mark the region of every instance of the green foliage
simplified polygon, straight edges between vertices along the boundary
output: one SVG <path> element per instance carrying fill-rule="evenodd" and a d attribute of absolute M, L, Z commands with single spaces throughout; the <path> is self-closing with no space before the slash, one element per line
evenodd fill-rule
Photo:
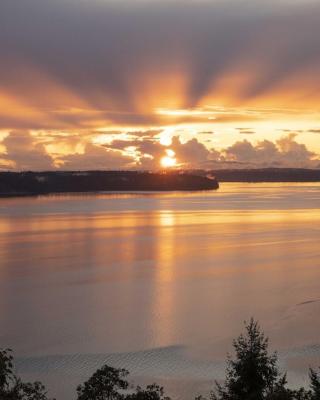
<path fill-rule="evenodd" d="M 127 370 L 123 369 L 117 369 L 106 365 L 96 371 L 84 384 L 78 386 L 77 391 L 78 396 L 78 400 L 121 400 L 124 398 L 124 394 L 122 392 L 128 388 L 128 383 L 126 379 L 127 375 L 129 374 Z"/>
<path fill-rule="evenodd" d="M 14 374 L 13 369 L 13 358 L 10 349 L 4 349 L 0 351 L 0 400 L 48 400 L 46 391 L 44 386 L 40 382 L 28 383 L 24 383 Z"/>
<path fill-rule="evenodd" d="M 266 400 L 291 400 L 292 398 L 292 394 L 293 394 L 290 390 L 285 387 L 287 383 L 286 376 L 285 374 L 283 377 L 279 379 L 279 381 L 275 383 L 265 396 Z"/>
<path fill-rule="evenodd" d="M 130 387 L 126 379 L 129 373 L 124 369 L 117 369 L 106 365 L 95 372 L 83 385 L 79 385 L 77 389 L 78 396 L 78 400 L 170 400 L 170 398 L 165 396 L 163 387 L 156 384 L 149 385 L 144 388 L 137 386 L 135 392 L 127 393 L 126 390 Z"/>
<path fill-rule="evenodd" d="M 275 387 L 279 387 L 278 392 L 284 384 L 285 378 L 280 376 L 277 366 L 277 357 L 276 353 L 268 355 L 268 340 L 261 331 L 257 322 L 252 319 L 245 327 L 246 332 L 233 341 L 233 345 L 235 352 L 235 359 L 228 358 L 227 363 L 226 380 L 223 386 L 216 382 L 216 391 L 212 393 L 211 400 L 262 400 L 267 398 L 268 393 L 272 392 Z"/>
<path fill-rule="evenodd" d="M 13 379 L 13 358 L 11 354 L 11 349 L 0 349 L 0 394 L 4 393 L 7 389 L 8 391 L 9 386 Z"/>
<path fill-rule="evenodd" d="M 139 386 L 137 386 L 136 391 L 135 393 L 130 394 L 126 396 L 126 400 L 170 400 L 170 398 L 165 396 L 164 393 L 164 389 L 158 385 L 154 383 L 155 384 L 149 385 L 144 389 L 143 389 Z"/>
<path fill-rule="evenodd" d="M 257 322 L 252 319 L 245 326 L 245 332 L 232 342 L 236 354 L 233 359 L 229 356 L 227 360 L 226 378 L 224 384 L 215 383 L 215 389 L 211 394 L 211 400 L 320 400 L 320 371 L 309 369 L 310 390 L 302 388 L 295 390 L 287 388 L 286 375 L 281 375 L 277 366 L 277 353 L 268 353 L 268 339 L 261 330 Z M 129 385 L 127 379 L 129 372 L 124 369 L 118 369 L 106 365 L 99 369 L 84 383 L 77 388 L 78 400 L 172 400 L 165 395 L 163 387 L 156 384 L 149 385 L 144 388 L 137 386 L 134 392 L 128 391 Z M 10 349 L 0 349 L 0 400 L 48 400 L 45 388 L 40 382 L 24 383 L 14 374 L 13 359 Z M 194 400 L 207 400 L 202 396 L 198 396 Z"/>
<path fill-rule="evenodd" d="M 311 393 L 311 399 L 314 400 L 320 400 L 320 367 L 318 373 L 312 369 L 309 370 L 309 374 Z"/>
<path fill-rule="evenodd" d="M 251 319 L 249 323 L 245 325 L 245 334 L 241 334 L 233 343 L 235 354 L 235 359 L 228 358 L 227 362 L 226 379 L 223 385 L 216 382 L 215 387 L 215 391 L 211 393 L 211 400 L 320 400 L 320 374 L 310 368 L 309 374 L 310 382 L 310 391 L 303 388 L 296 390 L 292 390 L 286 387 L 287 384 L 286 375 L 281 375 L 277 366 L 277 353 L 268 354 L 268 340 L 262 332 L 257 322 Z M 201 396 L 197 399 L 202 400 Z"/>
<path fill-rule="evenodd" d="M 292 399 L 297 400 L 310 400 L 312 399 L 311 395 L 311 391 L 307 390 L 303 389 L 305 388 L 301 388 L 298 390 L 292 391 Z"/>
<path fill-rule="evenodd" d="M 12 388 L 8 395 L 8 399 L 17 400 L 47 400 L 47 394 L 46 390 L 44 386 L 41 382 L 28 383 L 24 383 L 19 379 L 17 379 L 15 384 Z"/>
<path fill-rule="evenodd" d="M 283 376 L 274 386 L 271 391 L 267 394 L 266 399 L 267 400 L 310 400 L 310 392 L 305 390 L 304 388 L 300 388 L 299 390 L 293 390 L 286 388 L 287 381 L 286 380 L 286 376 Z"/>

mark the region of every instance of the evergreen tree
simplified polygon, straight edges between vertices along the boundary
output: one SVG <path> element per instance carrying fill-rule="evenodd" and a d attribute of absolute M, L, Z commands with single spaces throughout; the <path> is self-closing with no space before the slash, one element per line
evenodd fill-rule
<path fill-rule="evenodd" d="M 309 374 L 311 391 L 311 399 L 314 400 L 320 400 L 320 367 L 319 369 L 319 373 L 318 373 L 312 369 L 309 370 Z"/>
<path fill-rule="evenodd" d="M 0 398 L 4 396 L 9 390 L 15 379 L 14 380 L 13 367 L 13 358 L 11 353 L 11 349 L 0 349 Z"/>
<path fill-rule="evenodd" d="M 211 400 L 259 400 L 270 399 L 271 394 L 277 392 L 280 400 L 280 394 L 284 396 L 288 395 L 285 388 L 286 379 L 280 375 L 277 365 L 277 357 L 276 353 L 269 355 L 268 350 L 268 339 L 261 331 L 257 322 L 251 319 L 249 323 L 245 325 L 245 334 L 241 334 L 237 339 L 233 341 L 233 345 L 235 352 L 235 359 L 228 357 L 225 383 L 222 385 L 216 382 L 216 389 L 211 395 Z M 282 397 L 284 399 L 288 398 Z"/>

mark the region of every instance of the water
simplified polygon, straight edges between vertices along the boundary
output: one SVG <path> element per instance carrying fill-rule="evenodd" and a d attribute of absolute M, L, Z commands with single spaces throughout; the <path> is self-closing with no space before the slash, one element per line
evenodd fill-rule
<path fill-rule="evenodd" d="M 34 198 L 0 199 L 0 347 L 13 347 L 17 360 L 17 370 L 26 379 L 40 379 L 48 386 L 50 393 L 62 400 L 73 399 L 76 386 L 105 362 L 130 369 L 132 380 L 141 383 L 156 381 L 162 383 L 173 397 L 190 399 L 193 394 L 209 392 L 214 378 L 223 378 L 225 354 L 231 350 L 231 341 L 242 329 L 243 321 L 253 316 L 259 319 L 273 346 L 279 350 L 281 368 L 289 370 L 289 381 L 292 386 L 305 383 L 308 365 L 320 365 L 320 247 L 320 184 L 222 184 L 220 191 L 189 193 L 142 193 L 50 196 Z"/>

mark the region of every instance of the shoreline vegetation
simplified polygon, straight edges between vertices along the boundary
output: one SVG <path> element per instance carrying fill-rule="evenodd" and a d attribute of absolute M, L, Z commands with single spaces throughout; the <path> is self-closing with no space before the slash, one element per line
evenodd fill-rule
<path fill-rule="evenodd" d="M 278 368 L 278 360 L 276 352 L 270 354 L 268 350 L 269 342 L 256 321 L 252 318 L 245 326 L 245 330 L 238 338 L 233 341 L 233 357 L 228 355 L 225 379 L 223 383 L 215 381 L 214 386 L 209 396 L 209 400 L 320 400 L 320 370 L 309 369 L 309 387 L 292 390 L 287 387 L 286 373 L 280 372 Z M 135 387 L 128 382 L 129 372 L 125 369 L 119 369 L 104 365 L 99 369 L 85 382 L 77 387 L 77 400 L 172 400 L 164 393 L 164 388 L 154 383 L 143 388 L 139 386 Z M 0 349 L 0 400 L 57 400 L 47 397 L 46 387 L 40 382 L 26 383 L 14 374 L 13 358 L 10 349 Z M 207 400 L 207 398 L 200 395 L 194 400 Z"/>
<path fill-rule="evenodd" d="M 215 190 L 219 188 L 219 182 L 244 182 L 248 183 L 279 182 L 320 182 L 320 169 L 274 168 L 266 168 L 262 169 L 224 169 L 212 171 L 204 170 L 167 170 L 158 172 L 138 171 L 50 171 L 0 172 L 0 197 L 12 197 L 33 196 L 60 193 L 94 193 L 105 192 L 174 191 L 190 191 Z"/>
<path fill-rule="evenodd" d="M 144 191 L 183 191 L 206 190 L 215 190 L 219 188 L 218 180 L 211 176 L 204 176 L 191 174 L 180 171 L 157 172 L 121 171 L 52 171 L 50 172 L 4 172 L 0 173 L 0 196 L 4 197 L 37 195 L 57 193 L 75 193 L 98 192 Z"/>
<path fill-rule="evenodd" d="M 249 183 L 276 182 L 320 182 L 320 169 L 289 168 L 276 168 L 242 169 L 223 169 L 212 171 L 212 174 L 217 178 L 219 182 L 245 182 Z"/>

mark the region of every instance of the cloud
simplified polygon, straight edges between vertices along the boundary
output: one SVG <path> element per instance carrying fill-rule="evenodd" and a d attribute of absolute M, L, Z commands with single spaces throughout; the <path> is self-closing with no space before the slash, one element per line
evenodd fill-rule
<path fill-rule="evenodd" d="M 292 133 L 278 140 L 277 143 L 279 151 L 287 162 L 290 162 L 296 165 L 306 165 L 311 162 L 315 158 L 316 154 L 308 150 L 305 144 L 300 144 L 295 141 L 296 134 Z"/>
<path fill-rule="evenodd" d="M 148 125 L 165 120 L 165 116 L 155 114 L 153 108 L 169 103 L 175 107 L 194 107 L 207 96 L 215 98 L 226 94 L 233 99 L 248 100 L 277 90 L 289 80 L 297 99 L 304 99 L 304 95 L 316 96 L 320 89 L 318 39 L 320 35 L 320 6 L 318 2 L 255 1 L 172 1 L 168 0 L 142 1 L 94 1 L 60 0 L 51 1 L 35 0 L 0 0 L 0 34 L 1 76 L 0 93 L 18 103 L 7 112 L 1 111 L 0 122 L 5 129 L 13 126 L 35 128 L 103 126 L 107 124 Z"/>
<path fill-rule="evenodd" d="M 82 154 L 73 154 L 58 158 L 61 162 L 61 169 L 70 170 L 90 170 L 95 169 L 95 170 L 118 169 L 129 169 L 135 164 L 133 158 L 125 155 L 120 151 L 108 149 L 100 145 L 96 145 L 89 143 L 85 146 Z"/>
<path fill-rule="evenodd" d="M 171 144 L 167 147 L 163 146 L 157 138 L 153 136 L 152 137 L 127 141 L 125 140 L 115 140 L 111 143 L 106 145 L 107 148 L 112 149 L 124 150 L 129 147 L 135 148 L 136 153 L 139 160 L 137 163 L 137 167 L 148 169 L 159 169 L 161 158 L 166 155 L 166 150 L 169 149 L 174 151 L 178 165 L 183 168 L 196 168 L 205 167 L 212 160 L 219 159 L 220 153 L 212 149 L 209 150 L 205 145 L 194 138 L 185 142 L 182 142 L 179 136 L 173 136 Z"/>
<path fill-rule="evenodd" d="M 166 150 L 169 149 L 173 151 L 179 167 L 187 169 L 202 168 L 206 169 L 236 167 L 236 168 L 255 167 L 313 167 L 317 168 L 320 164 L 319 156 L 312 152 L 303 144 L 297 142 L 295 134 L 291 133 L 284 136 L 274 143 L 268 140 L 263 140 L 254 144 L 247 140 L 238 141 L 226 148 L 219 150 L 207 147 L 196 138 L 184 141 L 178 135 L 174 135 L 170 146 L 163 146 L 159 139 L 159 131 L 155 130 L 126 133 L 113 132 L 101 138 L 94 133 L 87 132 L 86 137 L 52 132 L 51 136 L 34 135 L 27 131 L 17 130 L 9 133 L 0 144 L 0 169 L 25 170 L 50 170 L 54 169 L 71 170 L 116 169 L 159 169 L 161 158 L 166 155 Z M 102 138 L 106 143 L 94 143 L 93 140 L 98 138 L 101 142 Z M 55 152 L 55 146 L 59 148 L 59 152 Z"/>
<path fill-rule="evenodd" d="M 46 151 L 44 145 L 40 143 L 27 131 L 12 131 L 1 143 L 5 148 L 4 154 L 0 154 L 0 158 L 2 159 L 2 168 L 8 169 L 12 168 L 16 170 L 49 170 L 54 168 L 54 164 L 53 160 Z"/>
<path fill-rule="evenodd" d="M 254 145 L 247 140 L 239 141 L 235 143 L 224 151 L 227 160 L 229 160 L 256 166 L 305 167 L 315 167 L 319 162 L 319 157 L 314 153 L 308 150 L 306 146 L 295 141 L 295 134 L 290 134 L 279 139 L 276 143 L 266 140 L 261 141 Z"/>
<path fill-rule="evenodd" d="M 91 138 L 89 134 L 86 140 L 78 136 L 58 136 L 58 147 L 67 153 L 48 152 L 47 148 L 53 143 L 46 137 L 34 136 L 29 132 L 20 130 L 11 132 L 5 137 L 1 143 L 3 149 L 0 155 L 0 165 L 1 169 L 26 170 L 51 170 L 55 169 L 74 170 L 107 169 L 128 169 L 135 165 L 134 158 L 125 154 L 121 151 L 111 149 L 107 149 L 103 146 L 91 143 Z M 54 138 L 57 135 L 53 134 Z M 56 146 L 57 143 L 53 142 Z"/>
<path fill-rule="evenodd" d="M 185 143 L 181 143 L 180 139 L 178 137 L 174 137 L 172 143 L 170 147 L 175 151 L 177 159 L 184 167 L 189 168 L 194 168 L 205 167 L 209 161 L 219 159 L 220 153 L 214 150 L 210 150 L 195 138 L 190 140 Z"/>

